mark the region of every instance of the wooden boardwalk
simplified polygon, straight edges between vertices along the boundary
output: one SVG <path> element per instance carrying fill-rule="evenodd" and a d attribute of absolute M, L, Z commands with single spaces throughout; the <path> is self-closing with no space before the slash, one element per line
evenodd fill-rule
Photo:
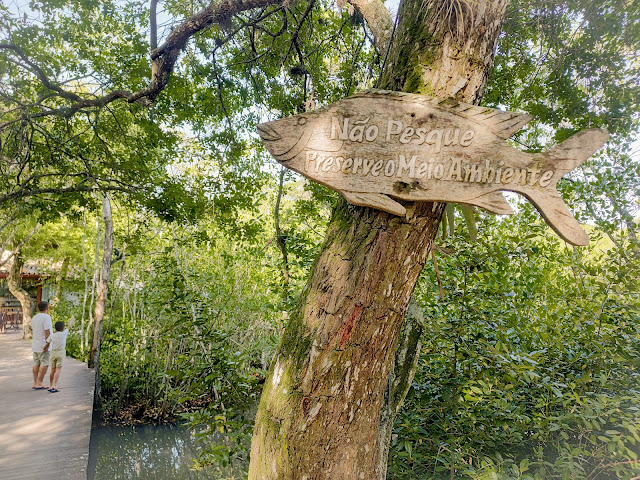
<path fill-rule="evenodd" d="M 34 480 L 39 478 L 74 480 L 86 480 L 92 419 L 94 384 L 94 373 L 83 363 L 67 357 L 58 383 L 59 393 L 50 393 L 46 390 L 32 391 L 32 356 L 30 342 L 22 339 L 22 331 L 0 334 L 0 479 L 5 480 Z M 43 383 L 49 384 L 49 370 Z"/>

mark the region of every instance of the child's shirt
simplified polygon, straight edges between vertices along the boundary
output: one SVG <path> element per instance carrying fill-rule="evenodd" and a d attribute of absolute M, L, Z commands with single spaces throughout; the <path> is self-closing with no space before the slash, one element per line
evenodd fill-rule
<path fill-rule="evenodd" d="M 68 328 L 62 331 L 57 331 L 50 335 L 47 340 L 51 345 L 51 351 L 66 351 L 66 342 L 69 332 Z"/>

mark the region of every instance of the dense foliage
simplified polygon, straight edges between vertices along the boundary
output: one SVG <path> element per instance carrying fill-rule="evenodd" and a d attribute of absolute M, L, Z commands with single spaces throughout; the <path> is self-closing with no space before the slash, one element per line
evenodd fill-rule
<path fill-rule="evenodd" d="M 517 218 L 504 221 L 491 228 L 492 234 L 473 244 L 460 235 L 447 239 L 436 257 L 441 279 L 442 296 L 433 267 L 425 275 L 420 298 L 428 313 L 422 358 L 416 380 L 395 431 L 392 478 L 572 478 L 632 478 L 640 472 L 640 439 L 637 428 L 640 421 L 639 338 L 637 327 L 640 316 L 638 245 L 615 235 L 623 248 L 619 248 L 601 231 L 588 249 L 569 248 L 551 236 L 525 211 Z"/>
<path fill-rule="evenodd" d="M 285 285 L 281 267 L 281 253 L 276 244 L 268 212 L 257 210 L 239 220 L 244 227 L 226 235 L 212 220 L 204 219 L 196 225 L 180 226 L 155 219 L 150 220 L 123 206 L 115 208 L 117 257 L 114 263 L 101 355 L 101 412 L 106 423 L 129 424 L 189 421 L 203 441 L 202 465 L 235 463 L 240 468 L 245 466 L 252 429 L 252 418 L 272 352 L 279 338 L 291 300 L 285 293 L 291 289 L 298 291 L 321 238 L 318 232 L 327 218 L 309 217 L 307 207 L 310 197 L 299 182 L 290 185 L 281 206 L 282 230 L 287 233 L 289 283 Z M 99 266 L 90 263 L 82 267 L 82 257 L 75 256 L 69 276 L 63 283 L 63 297 L 53 309 L 54 317 L 67 320 L 72 314 L 80 320 L 68 340 L 68 352 L 80 359 L 87 359 L 91 308 L 94 297 L 92 274 Z M 42 244 L 37 256 L 52 259 L 42 265 L 55 271 L 56 249 L 81 243 L 89 263 L 96 253 L 91 237 L 96 236 L 95 221 L 87 220 L 66 237 L 60 236 L 55 249 Z M 317 205 L 314 211 L 328 213 L 328 205 Z M 51 233 L 57 224 L 47 224 L 42 229 Z M 264 208 L 274 201 L 266 193 Z"/>

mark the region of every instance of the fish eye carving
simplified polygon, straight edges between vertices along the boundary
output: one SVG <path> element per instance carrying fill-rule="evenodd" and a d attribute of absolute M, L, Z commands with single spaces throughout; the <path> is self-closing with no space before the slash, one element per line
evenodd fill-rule
<path fill-rule="evenodd" d="M 303 125 L 305 125 L 307 121 L 306 117 L 299 117 L 297 123 L 302 126 Z"/>

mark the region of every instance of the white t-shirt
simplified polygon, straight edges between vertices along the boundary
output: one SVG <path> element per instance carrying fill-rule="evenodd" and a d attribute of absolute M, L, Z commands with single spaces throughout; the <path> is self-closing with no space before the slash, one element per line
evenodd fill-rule
<path fill-rule="evenodd" d="M 51 347 L 50 347 L 52 351 L 66 351 L 66 342 L 69 332 L 68 328 L 62 331 L 55 331 L 47 340 L 47 342 L 51 343 Z"/>
<path fill-rule="evenodd" d="M 33 338 L 32 339 L 32 352 L 40 352 L 44 351 L 45 341 L 44 331 L 48 329 L 51 333 L 52 329 L 52 320 L 49 314 L 39 312 L 33 317 L 31 321 Z"/>

